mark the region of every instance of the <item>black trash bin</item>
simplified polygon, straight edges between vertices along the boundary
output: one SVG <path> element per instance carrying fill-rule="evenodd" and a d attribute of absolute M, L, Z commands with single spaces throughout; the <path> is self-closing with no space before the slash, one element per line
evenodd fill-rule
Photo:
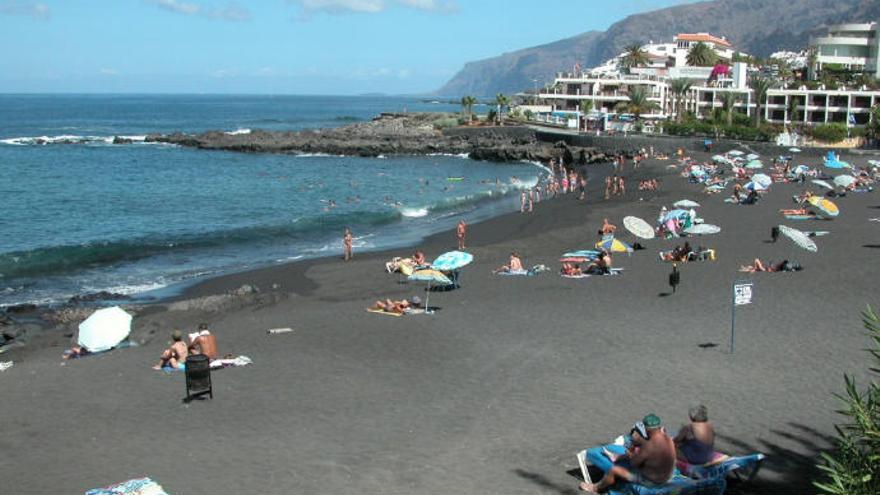
<path fill-rule="evenodd" d="M 210 359 L 205 354 L 189 355 L 185 363 L 186 387 L 187 394 L 186 401 L 190 401 L 194 398 L 207 394 L 211 399 L 213 398 L 211 376 Z"/>

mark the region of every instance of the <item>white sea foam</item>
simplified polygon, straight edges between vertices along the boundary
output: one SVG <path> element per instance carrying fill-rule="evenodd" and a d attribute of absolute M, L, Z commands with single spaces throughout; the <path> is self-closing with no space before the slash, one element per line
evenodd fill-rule
<path fill-rule="evenodd" d="M 234 131 L 230 131 L 224 132 L 224 134 L 231 135 L 243 135 L 252 133 L 251 129 L 245 128 L 239 128 Z"/>
<path fill-rule="evenodd" d="M 400 210 L 401 215 L 405 217 L 412 218 L 426 217 L 430 211 L 426 208 L 403 207 Z"/>
<path fill-rule="evenodd" d="M 465 159 L 469 159 L 469 154 L 467 153 L 454 154 L 450 153 L 430 153 L 426 155 L 429 156 L 434 156 L 455 157 Z"/>
<path fill-rule="evenodd" d="M 102 145 L 107 144 L 113 144 L 116 137 L 138 143 L 145 143 L 146 135 L 93 136 L 69 135 L 50 136 L 44 135 L 42 136 L 32 136 L 8 138 L 0 140 L 1 144 L 24 146 L 40 146 L 58 144 L 78 144 L 85 145 L 98 144 Z"/>
<path fill-rule="evenodd" d="M 293 155 L 300 158 L 327 157 L 344 157 L 344 155 L 335 155 L 323 153 L 303 153 L 299 154 Z"/>
<path fill-rule="evenodd" d="M 154 282 L 145 282 L 147 283 L 114 286 L 105 288 L 84 287 L 84 292 L 89 293 L 104 291 L 115 294 L 131 295 L 160 289 L 167 287 L 168 283 Z"/>

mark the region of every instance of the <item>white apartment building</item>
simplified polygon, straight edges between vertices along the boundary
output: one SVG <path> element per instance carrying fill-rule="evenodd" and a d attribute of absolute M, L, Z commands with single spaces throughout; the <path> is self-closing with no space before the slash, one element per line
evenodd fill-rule
<path fill-rule="evenodd" d="M 811 45 L 817 50 L 817 69 L 821 70 L 824 65 L 835 64 L 851 70 L 862 71 L 876 78 L 880 78 L 880 64 L 877 59 L 880 55 L 880 25 L 876 22 L 869 23 L 854 23 L 831 26 L 827 35 L 811 39 Z"/>

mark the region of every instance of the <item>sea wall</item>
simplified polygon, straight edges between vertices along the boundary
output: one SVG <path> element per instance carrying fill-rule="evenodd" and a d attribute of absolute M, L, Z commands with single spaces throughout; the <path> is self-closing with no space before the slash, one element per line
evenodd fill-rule
<path fill-rule="evenodd" d="M 645 135 L 641 134 L 617 135 L 576 134 L 548 129 L 546 130 L 535 130 L 535 135 L 539 141 L 555 143 L 561 141 L 571 146 L 594 148 L 607 154 L 625 153 L 629 154 L 642 148 L 647 149 L 653 148 L 656 153 L 674 154 L 680 147 L 687 152 L 704 151 L 704 137 L 684 137 Z M 713 152 L 721 154 L 736 149 L 752 152 L 765 157 L 787 156 L 792 154 L 787 146 L 781 146 L 768 142 L 742 141 L 722 139 L 714 139 Z M 831 150 L 843 157 L 873 152 L 876 150 L 849 150 L 817 147 L 815 148 L 803 148 L 800 157 L 815 159 L 823 157 Z"/>

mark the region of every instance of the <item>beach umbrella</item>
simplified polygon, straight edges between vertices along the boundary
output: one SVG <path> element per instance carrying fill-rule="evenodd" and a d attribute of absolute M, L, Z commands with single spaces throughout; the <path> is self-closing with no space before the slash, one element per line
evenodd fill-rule
<path fill-rule="evenodd" d="M 780 233 L 788 238 L 798 246 L 810 252 L 817 252 L 818 248 L 814 241 L 810 239 L 808 235 L 801 231 L 781 224 L 778 228 Z"/>
<path fill-rule="evenodd" d="M 730 155 L 733 156 L 739 156 L 744 155 L 744 152 L 739 150 L 733 150 L 727 153 Z"/>
<path fill-rule="evenodd" d="M 807 199 L 808 203 L 817 209 L 822 216 L 829 218 L 837 217 L 839 214 L 839 209 L 835 203 L 825 198 L 817 196 L 812 196 Z"/>
<path fill-rule="evenodd" d="M 764 167 L 763 163 L 756 159 L 752 159 L 754 160 L 749 161 L 745 167 L 747 169 L 760 169 Z"/>
<path fill-rule="evenodd" d="M 830 168 L 834 169 L 851 168 L 851 166 L 846 162 L 840 161 L 835 158 L 827 157 L 824 162 L 824 166 Z"/>
<path fill-rule="evenodd" d="M 809 172 L 809 166 L 802 164 L 801 164 L 792 169 L 792 173 L 797 174 L 805 174 Z"/>
<path fill-rule="evenodd" d="M 876 166 L 880 166 L 880 160 L 870 160 L 867 162 L 871 165 Z"/>
<path fill-rule="evenodd" d="M 79 325 L 79 330 L 77 344 L 91 352 L 99 352 L 111 349 L 127 338 L 131 330 L 132 316 L 117 306 L 116 306 L 96 311 Z"/>
<path fill-rule="evenodd" d="M 408 280 L 417 281 L 428 282 L 428 289 L 426 293 L 425 304 L 425 312 L 430 313 L 432 312 L 428 303 L 432 285 L 439 285 L 443 286 L 452 285 L 452 281 L 446 275 L 439 271 L 434 269 L 425 269 L 413 272 L 408 278 Z"/>
<path fill-rule="evenodd" d="M 828 190 L 834 189 L 834 186 L 833 186 L 826 181 L 818 179 L 813 179 L 815 180 L 811 180 L 812 183 L 825 188 L 830 189 Z"/>
<path fill-rule="evenodd" d="M 712 158 L 713 161 L 720 163 L 727 163 L 731 160 L 721 155 L 714 155 Z"/>
<path fill-rule="evenodd" d="M 761 173 L 752 175 L 752 182 L 759 184 L 768 189 L 773 182 L 772 178 L 768 175 Z"/>
<path fill-rule="evenodd" d="M 790 147 L 788 151 L 794 153 L 798 153 L 802 152 L 802 150 L 796 147 L 792 147 L 791 149 Z"/>
<path fill-rule="evenodd" d="M 655 233 L 651 225 L 641 218 L 633 216 L 626 216 L 623 220 L 623 224 L 626 229 L 635 236 L 644 239 L 652 239 L 655 237 Z"/>
<path fill-rule="evenodd" d="M 694 201 L 688 199 L 684 199 L 676 202 L 672 205 L 678 208 L 695 208 L 700 206 L 700 204 Z"/>
<path fill-rule="evenodd" d="M 595 246 L 598 249 L 603 249 L 609 252 L 626 252 L 628 253 L 633 251 L 633 247 L 624 242 L 614 238 L 610 238 L 597 242 Z"/>
<path fill-rule="evenodd" d="M 750 161 L 757 160 L 759 157 L 759 155 L 753 153 L 752 154 L 748 154 L 745 158 Z"/>
<path fill-rule="evenodd" d="M 580 250 L 576 251 L 570 252 L 563 254 L 563 258 L 579 258 L 594 259 L 599 256 L 600 252 L 596 250 Z"/>
<path fill-rule="evenodd" d="M 747 190 L 764 191 L 768 189 L 768 188 L 759 183 L 753 182 L 755 181 L 753 181 L 746 183 L 743 187 Z"/>
<path fill-rule="evenodd" d="M 843 174 L 845 175 L 839 175 L 834 178 L 834 183 L 838 186 L 845 188 L 851 185 L 856 182 L 856 178 L 850 175 Z"/>
<path fill-rule="evenodd" d="M 458 269 L 472 262 L 474 258 L 472 254 L 460 251 L 451 251 L 442 254 L 435 259 L 431 265 L 435 270 L 446 271 L 450 271 Z"/>
<path fill-rule="evenodd" d="M 696 224 L 689 227 L 683 230 L 684 233 L 692 235 L 705 235 L 716 234 L 720 232 L 721 228 L 718 226 L 710 224 L 706 224 Z"/>

